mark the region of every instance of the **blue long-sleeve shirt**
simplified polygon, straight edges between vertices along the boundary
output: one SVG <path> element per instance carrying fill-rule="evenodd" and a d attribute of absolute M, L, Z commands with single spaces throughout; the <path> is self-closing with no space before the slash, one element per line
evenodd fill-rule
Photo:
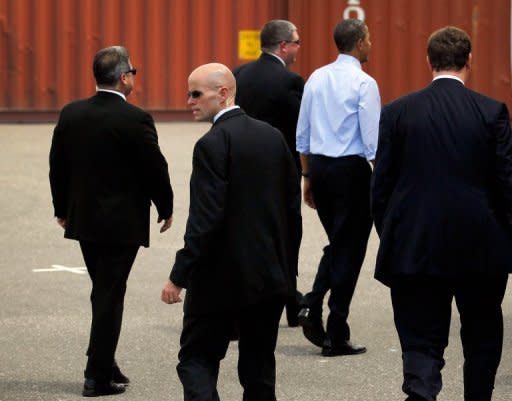
<path fill-rule="evenodd" d="M 338 157 L 352 155 L 358 155 L 372 161 L 376 155 L 381 104 L 377 83 L 374 79 L 362 70 L 360 62 L 350 55 L 340 54 L 336 61 L 314 71 L 307 82 L 304 89 L 297 126 L 296 143 L 296 150 L 302 154 L 315 154 L 333 157 Z"/>

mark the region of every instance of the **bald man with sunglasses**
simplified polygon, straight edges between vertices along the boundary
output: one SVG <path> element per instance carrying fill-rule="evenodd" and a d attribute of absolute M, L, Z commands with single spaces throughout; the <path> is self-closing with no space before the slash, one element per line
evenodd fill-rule
<path fill-rule="evenodd" d="M 177 371 L 184 388 L 184 401 L 216 401 L 220 399 L 216 388 L 220 361 L 225 357 L 234 325 L 239 329 L 239 378 L 244 391 L 243 401 L 275 401 L 275 351 L 280 317 L 287 297 L 295 291 L 298 254 L 302 231 L 300 208 L 300 185 L 293 158 L 281 133 L 267 123 L 249 117 L 234 103 L 236 88 L 234 77 L 227 67 L 221 64 L 212 63 L 198 67 L 189 77 L 188 103 L 196 121 L 213 122 L 212 128 L 194 145 L 193 166 L 190 184 L 190 209 L 185 236 L 185 247 L 178 252 L 168 281 L 161 293 L 162 301 L 169 304 L 181 302 L 182 287 L 187 289 Z"/>

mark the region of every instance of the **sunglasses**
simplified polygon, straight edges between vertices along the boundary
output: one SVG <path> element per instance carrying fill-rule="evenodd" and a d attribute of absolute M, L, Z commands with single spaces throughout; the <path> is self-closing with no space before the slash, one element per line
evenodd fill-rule
<path fill-rule="evenodd" d="M 190 97 L 194 99 L 200 98 L 203 94 L 204 93 L 198 90 L 194 90 L 192 91 L 188 91 L 187 93 L 187 97 Z"/>
<path fill-rule="evenodd" d="M 137 71 L 137 69 L 135 68 L 131 68 L 133 69 L 130 69 L 126 71 L 122 72 L 126 74 L 130 73 L 134 75 L 136 75 Z"/>
<path fill-rule="evenodd" d="M 285 40 L 284 42 L 288 43 L 292 43 L 298 45 L 302 44 L 301 43 L 300 39 L 298 39 L 293 41 L 291 40 Z"/>

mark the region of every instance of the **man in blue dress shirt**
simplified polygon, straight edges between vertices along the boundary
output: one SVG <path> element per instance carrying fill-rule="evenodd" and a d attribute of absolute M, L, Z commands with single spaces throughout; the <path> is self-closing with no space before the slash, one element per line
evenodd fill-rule
<path fill-rule="evenodd" d="M 334 40 L 340 53 L 336 61 L 313 72 L 305 86 L 297 127 L 297 150 L 301 155 L 302 174 L 304 178 L 304 200 L 306 204 L 316 210 L 330 242 L 325 248 L 312 289 L 304 298 L 299 316 L 299 321 L 308 340 L 321 348 L 323 356 L 352 355 L 366 352 L 366 348 L 350 343 L 350 331 L 347 321 L 350 304 L 365 255 L 368 239 L 372 224 L 369 201 L 371 169 L 370 164 L 376 155 L 380 106 L 380 97 L 376 81 L 361 69 L 361 64 L 367 61 L 371 46 L 369 29 L 361 20 L 347 19 L 338 23 L 334 31 Z M 330 310 L 325 331 L 322 322 L 322 309 L 323 299 L 327 290 L 331 291 L 328 304 Z"/>

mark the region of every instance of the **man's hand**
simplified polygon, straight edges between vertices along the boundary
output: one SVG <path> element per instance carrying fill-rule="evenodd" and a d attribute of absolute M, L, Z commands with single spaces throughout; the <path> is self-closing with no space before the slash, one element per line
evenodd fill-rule
<path fill-rule="evenodd" d="M 303 181 L 303 197 L 304 201 L 307 205 L 313 209 L 316 209 L 316 207 L 313 196 L 311 188 L 311 184 L 310 179 L 305 177 Z"/>
<path fill-rule="evenodd" d="M 58 224 L 64 229 L 66 228 L 66 219 L 57 217 L 57 219 L 56 219 Z"/>
<path fill-rule="evenodd" d="M 161 219 L 163 218 L 159 217 L 157 223 L 159 223 L 163 221 L 163 223 L 160 229 L 160 233 L 162 233 L 166 231 L 171 227 L 172 223 L 172 216 L 167 219 Z"/>
<path fill-rule="evenodd" d="M 165 285 L 162 290 L 161 295 L 161 301 L 167 304 L 172 304 L 182 302 L 180 295 L 182 288 L 177 286 L 169 280 Z"/>

